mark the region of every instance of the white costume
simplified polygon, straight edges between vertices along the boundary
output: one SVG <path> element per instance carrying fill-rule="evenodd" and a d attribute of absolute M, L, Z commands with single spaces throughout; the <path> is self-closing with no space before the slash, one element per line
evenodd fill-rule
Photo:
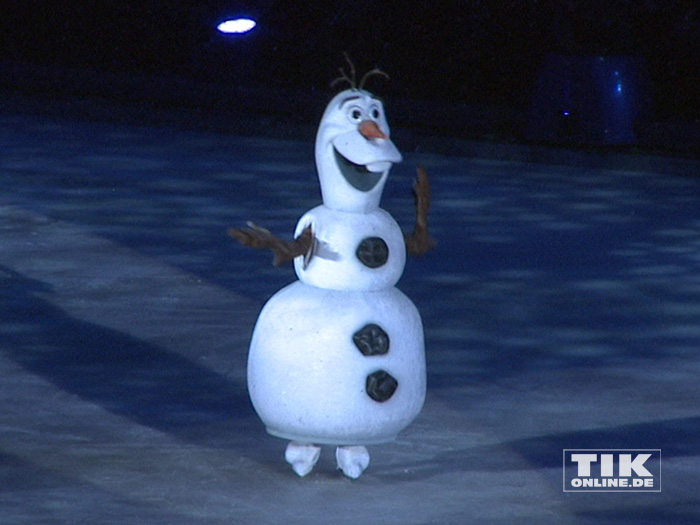
<path fill-rule="evenodd" d="M 378 205 L 391 166 L 403 158 L 390 139 L 382 103 L 366 90 L 350 89 L 335 95 L 325 111 L 316 137 L 315 156 L 324 203 L 301 216 L 296 229 L 297 236 L 310 225 L 314 243 L 308 255 L 293 259 L 298 280 L 276 293 L 262 309 L 252 336 L 248 365 L 248 388 L 254 407 L 270 434 L 291 440 L 285 456 L 299 475 L 308 474 L 316 463 L 322 444 L 339 446 L 336 453 L 339 468 L 352 479 L 358 477 L 370 462 L 365 445 L 390 441 L 418 415 L 425 399 L 426 381 L 423 331 L 420 316 L 412 302 L 394 286 L 403 273 L 406 256 L 404 237 L 395 220 Z"/>

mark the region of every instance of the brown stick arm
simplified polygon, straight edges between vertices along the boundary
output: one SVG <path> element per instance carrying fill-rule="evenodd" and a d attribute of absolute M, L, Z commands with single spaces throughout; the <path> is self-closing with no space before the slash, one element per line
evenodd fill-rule
<path fill-rule="evenodd" d="M 424 254 L 434 247 L 437 243 L 429 236 L 427 218 L 430 205 L 430 188 L 428 176 L 426 170 L 421 166 L 417 166 L 417 177 L 413 185 L 413 190 L 416 213 L 416 221 L 414 229 L 410 235 L 405 234 L 405 240 L 407 252 L 412 255 L 419 256 Z"/>
<path fill-rule="evenodd" d="M 296 238 L 292 241 L 284 241 L 278 238 L 268 230 L 252 222 L 247 222 L 247 228 L 232 228 L 228 230 L 229 235 L 234 238 L 242 245 L 258 249 L 270 249 L 274 256 L 273 265 L 277 267 L 284 263 L 292 261 L 296 256 L 308 254 L 312 247 L 313 241 L 313 233 L 310 225 Z"/>

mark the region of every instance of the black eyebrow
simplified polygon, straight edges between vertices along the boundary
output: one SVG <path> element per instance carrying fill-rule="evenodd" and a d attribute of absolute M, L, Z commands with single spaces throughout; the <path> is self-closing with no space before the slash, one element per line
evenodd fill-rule
<path fill-rule="evenodd" d="M 360 95 L 350 95 L 346 97 L 339 101 L 339 107 L 340 107 L 347 102 L 353 100 L 360 99 L 364 98 Z M 383 104 L 383 100 L 381 98 L 374 96 L 370 96 L 371 99 Z"/>
<path fill-rule="evenodd" d="M 339 102 L 339 107 L 351 100 L 359 99 L 363 98 L 361 96 L 357 95 L 352 95 L 345 98 L 344 98 L 340 101 Z"/>

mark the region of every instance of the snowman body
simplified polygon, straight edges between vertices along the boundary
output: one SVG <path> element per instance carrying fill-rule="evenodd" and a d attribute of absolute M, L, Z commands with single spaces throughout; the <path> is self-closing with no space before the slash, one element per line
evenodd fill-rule
<path fill-rule="evenodd" d="M 406 256 L 404 236 L 395 220 L 377 205 L 391 164 L 402 158 L 390 141 L 381 103 L 367 92 L 353 89 L 339 94 L 331 101 L 322 119 L 316 143 L 316 159 L 324 203 L 301 216 L 296 228 L 296 236 L 311 225 L 314 245 L 307 257 L 299 256 L 293 261 L 298 280 L 279 291 L 264 305 L 253 332 L 248 359 L 248 389 L 254 407 L 270 434 L 297 442 L 336 445 L 361 445 L 390 441 L 418 415 L 425 399 L 426 377 L 423 330 L 420 315 L 411 301 L 395 287 L 403 272 Z"/>

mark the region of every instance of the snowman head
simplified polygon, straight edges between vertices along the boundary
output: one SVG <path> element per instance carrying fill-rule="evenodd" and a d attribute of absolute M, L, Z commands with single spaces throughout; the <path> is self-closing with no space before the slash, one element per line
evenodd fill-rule
<path fill-rule="evenodd" d="M 378 207 L 385 182 L 392 164 L 402 160 L 402 156 L 389 137 L 390 133 L 382 102 L 368 91 L 353 88 L 341 92 L 330 101 L 323 115 L 316 137 L 315 154 L 323 201 L 327 207 L 343 211 L 368 212 Z"/>

